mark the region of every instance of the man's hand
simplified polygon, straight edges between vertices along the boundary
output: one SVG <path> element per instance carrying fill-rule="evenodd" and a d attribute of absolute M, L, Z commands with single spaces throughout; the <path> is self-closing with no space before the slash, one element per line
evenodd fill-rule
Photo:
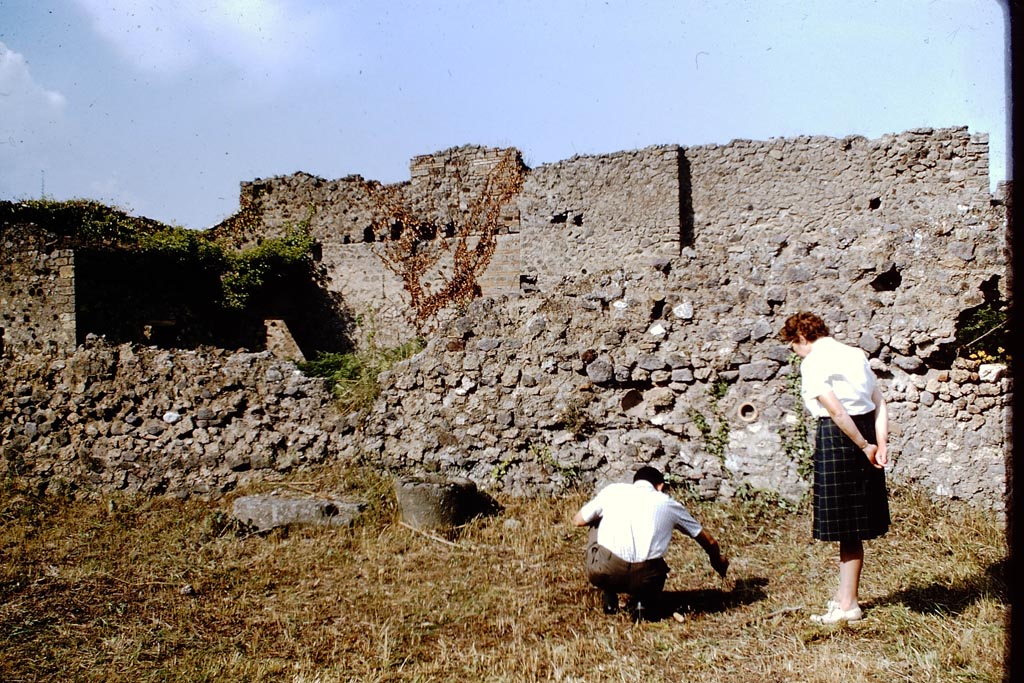
<path fill-rule="evenodd" d="M 705 551 L 714 570 L 723 578 L 725 578 L 729 563 L 728 558 L 721 553 L 720 547 L 716 539 L 703 529 L 695 538 L 697 542 Z"/>
<path fill-rule="evenodd" d="M 724 556 L 719 552 L 716 557 L 709 557 L 713 569 L 718 573 L 721 578 L 726 578 L 727 571 L 730 563 L 728 558 Z"/>

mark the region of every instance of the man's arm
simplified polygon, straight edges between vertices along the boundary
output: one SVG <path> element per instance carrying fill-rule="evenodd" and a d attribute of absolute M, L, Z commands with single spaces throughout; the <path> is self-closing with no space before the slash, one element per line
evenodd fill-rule
<path fill-rule="evenodd" d="M 729 565 L 729 561 L 727 557 L 722 554 L 718 542 L 707 531 L 702 529 L 700 533 L 694 538 L 697 542 L 707 554 L 712 567 L 722 578 L 725 578 Z"/>

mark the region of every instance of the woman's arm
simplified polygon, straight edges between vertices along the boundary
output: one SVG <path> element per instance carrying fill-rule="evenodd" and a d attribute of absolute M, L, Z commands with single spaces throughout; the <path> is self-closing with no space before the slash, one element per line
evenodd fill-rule
<path fill-rule="evenodd" d="M 889 425 L 888 421 L 887 406 L 880 390 L 876 385 L 872 394 L 872 400 L 875 405 L 875 425 L 877 448 L 875 456 L 875 461 L 878 465 L 885 466 L 888 462 L 887 442 Z"/>
<path fill-rule="evenodd" d="M 817 400 L 824 406 L 832 419 L 844 434 L 848 436 L 865 454 L 873 466 L 877 468 L 882 468 L 886 462 L 877 460 L 877 454 L 880 447 L 872 444 L 863 436 L 852 418 L 832 391 L 828 391 L 824 394 L 817 396 Z M 882 457 L 887 458 L 883 449 Z M 886 419 L 886 437 L 887 435 L 887 417 Z"/>

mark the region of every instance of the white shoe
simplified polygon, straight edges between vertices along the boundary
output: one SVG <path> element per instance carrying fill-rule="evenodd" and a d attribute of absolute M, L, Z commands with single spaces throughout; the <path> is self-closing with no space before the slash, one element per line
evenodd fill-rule
<path fill-rule="evenodd" d="M 842 610 L 836 602 L 830 600 L 827 606 L 829 610 L 824 614 L 810 616 L 811 621 L 817 624 L 829 625 L 844 622 L 857 622 L 863 620 L 863 613 L 859 605 L 854 605 L 850 610 Z"/>

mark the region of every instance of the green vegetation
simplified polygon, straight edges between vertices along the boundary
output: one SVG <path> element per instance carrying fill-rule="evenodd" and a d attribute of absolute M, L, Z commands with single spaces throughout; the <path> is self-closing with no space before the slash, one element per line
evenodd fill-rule
<path fill-rule="evenodd" d="M 250 249 L 238 250 L 212 239 L 207 233 L 164 224 L 148 219 L 131 217 L 123 211 L 89 200 L 54 201 L 50 200 L 32 200 L 18 203 L 0 202 L 0 229 L 8 225 L 31 224 L 43 231 L 66 238 L 70 247 L 115 249 L 163 258 L 171 262 L 214 273 L 219 277 L 222 289 L 221 306 L 228 309 L 244 309 L 249 303 L 252 296 L 283 275 L 297 268 L 309 268 L 312 263 L 311 255 L 315 242 L 308 230 L 309 218 L 297 226 L 288 229 L 283 237 L 266 239 Z"/>
<path fill-rule="evenodd" d="M 795 423 L 786 430 L 783 435 L 783 447 L 787 457 L 797 462 L 797 471 L 801 478 L 808 479 L 813 474 L 813 449 L 809 441 L 810 433 L 808 417 L 804 408 L 801 392 L 801 379 L 799 370 L 802 359 L 796 354 L 790 354 L 789 360 L 792 370 L 787 379 L 787 389 L 795 404 L 794 413 Z"/>
<path fill-rule="evenodd" d="M 366 414 L 372 407 L 380 392 L 379 375 L 388 370 L 396 363 L 414 355 L 425 347 L 425 341 L 419 337 L 398 346 L 385 348 L 377 346 L 372 335 L 365 350 L 349 353 L 323 353 L 313 360 L 297 364 L 299 369 L 309 376 L 322 377 L 326 379 L 342 410 L 347 413 L 356 412 Z"/>
<path fill-rule="evenodd" d="M 308 265 L 314 241 L 308 231 L 307 224 L 303 224 L 299 228 L 288 231 L 283 237 L 267 239 L 256 246 L 246 250 L 227 253 L 226 263 L 227 267 L 221 276 L 225 302 L 228 307 L 238 309 L 245 307 L 251 295 L 264 287 L 276 277 L 297 266 Z"/>
<path fill-rule="evenodd" d="M 139 235 L 170 228 L 165 224 L 149 219 L 132 217 L 123 211 L 92 200 L 80 199 L 61 201 L 40 199 L 18 202 L 0 201 L 0 227 L 17 224 L 32 224 L 43 230 L 69 239 L 72 246 L 97 246 L 132 245 L 137 243 Z"/>
<path fill-rule="evenodd" d="M 710 404 L 712 416 L 715 422 L 714 427 L 705 415 L 695 408 L 689 410 L 688 415 L 702 435 L 706 451 L 720 460 L 724 460 L 729 438 L 729 425 L 720 404 L 728 391 L 729 385 L 727 381 L 718 379 L 708 389 L 708 395 L 711 400 Z"/>
<path fill-rule="evenodd" d="M 997 683 L 1003 680 L 1008 608 L 1005 527 L 993 513 L 956 502 L 939 504 L 910 489 L 894 488 L 890 495 L 899 519 L 887 536 L 870 542 L 860 596 L 867 618 L 859 624 L 821 628 L 808 621 L 835 589 L 835 545 L 808 542 L 809 505 L 792 512 L 768 505 L 752 518 L 750 501 L 688 502 L 689 509 L 715 535 L 732 562 L 727 582 L 717 578 L 697 544 L 677 536 L 665 559 L 672 568 L 666 587 L 665 619 L 635 624 L 626 613 L 603 615 L 600 592 L 590 586 L 581 565 L 588 530 L 571 527 L 570 519 L 587 495 L 527 499 L 499 496 L 502 514 L 474 520 L 445 542 L 399 525 L 391 479 L 374 466 L 338 465 L 247 488 L 216 502 L 113 495 L 86 501 L 48 497 L 0 481 L 0 680 L 126 683 L 166 681 L 327 683 L 440 681 L 666 681 L 754 683 L 773 681 L 905 681 Z M 368 509 L 352 528 L 292 528 L 258 535 L 230 520 L 233 496 L 282 489 L 368 501 Z"/>
<path fill-rule="evenodd" d="M 1007 351 L 1010 346 L 1009 314 L 1006 306 L 991 301 L 973 310 L 957 325 L 957 339 L 961 341 L 958 351 L 959 355 L 984 363 L 1009 363 L 1011 358 Z"/>
<path fill-rule="evenodd" d="M 567 403 L 560 415 L 559 420 L 566 430 L 578 438 L 593 432 L 595 428 L 593 421 L 588 413 L 586 403 L 579 399 L 574 399 Z"/>

